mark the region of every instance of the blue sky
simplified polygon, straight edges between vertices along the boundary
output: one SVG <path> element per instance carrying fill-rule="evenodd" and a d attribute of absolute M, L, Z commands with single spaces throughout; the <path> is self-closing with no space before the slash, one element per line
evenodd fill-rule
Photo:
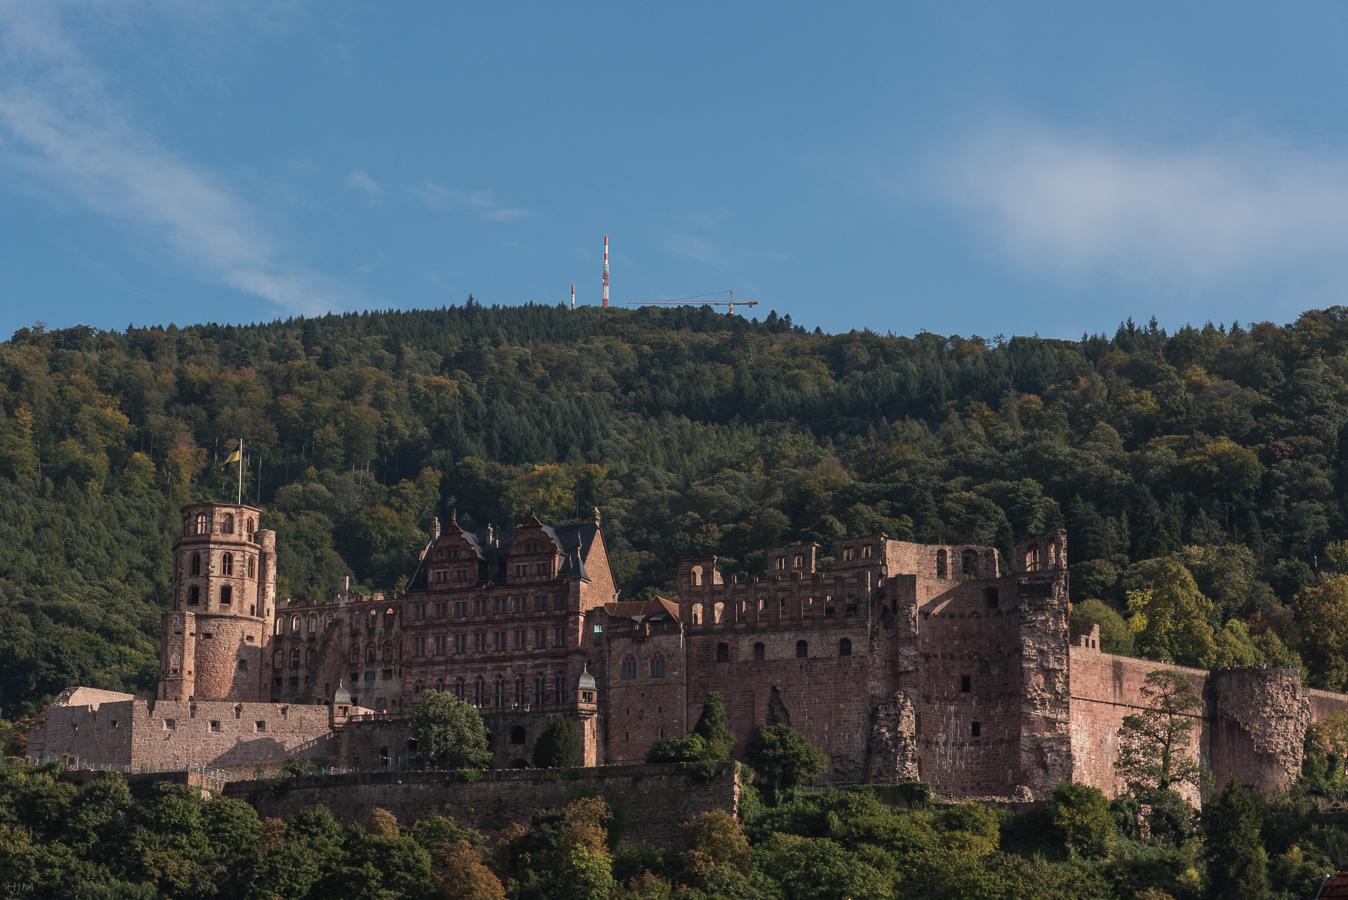
<path fill-rule="evenodd" d="M 581 304 L 599 302 L 603 234 L 610 234 L 614 304 L 732 289 L 813 328 L 1072 337 L 1154 315 L 1164 324 L 1293 319 L 1301 310 L 1341 303 L 1348 283 L 1348 7 L 1336 3 L 928 4 L 557 4 L 0 0 L 0 335 L 41 319 L 52 327 L 260 320 L 336 310 L 443 306 L 475 295 L 482 303 L 566 302 L 573 281 Z"/>

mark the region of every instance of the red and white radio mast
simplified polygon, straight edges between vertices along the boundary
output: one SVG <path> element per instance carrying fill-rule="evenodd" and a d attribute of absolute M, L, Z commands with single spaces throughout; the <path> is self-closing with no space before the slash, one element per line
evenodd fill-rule
<path fill-rule="evenodd" d="M 604 236 L 604 253 L 602 306 L 605 308 L 609 308 L 609 274 L 608 251 L 608 235 Z"/>
<path fill-rule="evenodd" d="M 575 285 L 576 284 L 572 283 L 571 288 L 571 310 L 574 311 L 575 309 Z"/>

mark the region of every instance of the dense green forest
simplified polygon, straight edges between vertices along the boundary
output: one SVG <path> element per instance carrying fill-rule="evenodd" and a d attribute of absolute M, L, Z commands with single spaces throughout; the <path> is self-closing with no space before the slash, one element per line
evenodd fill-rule
<path fill-rule="evenodd" d="M 79 900 L 279 900 L 674 900 L 1214 900 L 1310 900 L 1327 872 L 1348 858 L 1343 809 L 1319 811 L 1310 798 L 1283 797 L 1271 802 L 1233 786 L 1205 802 L 1199 828 L 1179 819 L 1180 830 L 1138 835 L 1136 802 L 1126 796 L 1110 804 L 1095 788 L 1063 784 L 1042 809 L 1010 813 L 975 804 L 937 804 L 905 786 L 865 786 L 780 796 L 768 807 L 747 787 L 738 818 L 717 810 L 682 823 L 676 847 L 618 846 L 635 811 L 578 790 L 567 804 L 508 827 L 495 844 L 439 815 L 401 823 L 386 811 L 374 809 L 362 825 L 340 825 L 323 805 L 297 813 L 288 821 L 262 819 L 247 802 L 222 797 L 203 801 L 200 790 L 104 773 L 82 792 L 58 780 L 60 765 L 0 769 L 0 882 L 12 895 Z M 275 779 L 270 790 L 285 792 L 285 779 Z"/>
<path fill-rule="evenodd" d="M 1068 528 L 1076 629 L 1100 622 L 1108 649 L 1208 666 L 1261 661 L 1301 666 L 1312 684 L 1339 690 L 1348 685 L 1348 592 L 1314 566 L 1348 566 L 1344 494 L 1348 486 L 1348 308 L 1307 312 L 1294 323 L 1187 327 L 1175 333 L 1133 323 L 1076 341 L 810 332 L 773 313 L 760 323 L 696 308 L 621 310 L 481 306 L 472 302 L 440 310 L 335 315 L 244 326 L 22 329 L 0 347 L 0 718 L 16 721 L 71 684 L 142 690 L 153 684 L 178 506 L 190 500 L 233 498 L 238 473 L 218 466 L 240 436 L 245 443 L 244 491 L 279 535 L 281 595 L 324 599 L 347 574 L 364 589 L 396 590 L 410 571 L 434 515 L 473 526 L 512 524 L 532 509 L 554 523 L 587 517 L 598 506 L 624 595 L 671 591 L 677 557 L 716 552 L 725 571 L 761 572 L 766 546 L 792 541 L 883 531 L 898 539 L 972 541 L 1002 548 L 1051 528 Z"/>

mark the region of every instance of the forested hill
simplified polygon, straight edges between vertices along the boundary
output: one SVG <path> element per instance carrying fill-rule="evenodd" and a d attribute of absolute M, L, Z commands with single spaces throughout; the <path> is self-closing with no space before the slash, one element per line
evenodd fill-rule
<path fill-rule="evenodd" d="M 435 515 L 475 526 L 511 524 L 534 508 L 545 521 L 566 522 L 599 507 L 624 595 L 671 590 L 675 559 L 691 552 L 720 554 L 725 571 L 761 571 L 765 546 L 885 530 L 891 537 L 1010 545 L 1049 528 L 1067 526 L 1077 626 L 1099 620 L 1110 647 L 1211 665 L 1248 660 L 1304 664 L 1314 684 L 1341 689 L 1348 680 L 1348 597 L 1316 584 L 1313 562 L 1341 561 L 1348 454 L 1348 309 L 1307 312 L 1295 324 L 1186 328 L 1175 334 L 1131 324 L 1079 341 L 811 333 L 774 314 L 753 323 L 703 309 L 485 308 L 472 302 L 450 309 L 341 315 L 238 327 L 21 330 L 0 347 L 0 716 L 14 720 L 70 684 L 144 690 L 156 680 L 158 618 L 168 602 L 169 553 L 181 503 L 234 497 L 236 472 L 218 467 L 237 436 L 246 443 L 245 494 L 259 500 L 280 540 L 281 595 L 324 599 L 347 574 L 366 589 L 398 589 Z"/>

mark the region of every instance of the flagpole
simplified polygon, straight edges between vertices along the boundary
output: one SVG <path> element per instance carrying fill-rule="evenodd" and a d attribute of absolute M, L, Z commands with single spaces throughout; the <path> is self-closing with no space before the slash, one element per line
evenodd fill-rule
<path fill-rule="evenodd" d="M 243 445 L 243 439 L 240 437 L 238 448 L 239 457 L 238 462 L 238 496 L 237 503 L 241 506 L 242 486 Z"/>

